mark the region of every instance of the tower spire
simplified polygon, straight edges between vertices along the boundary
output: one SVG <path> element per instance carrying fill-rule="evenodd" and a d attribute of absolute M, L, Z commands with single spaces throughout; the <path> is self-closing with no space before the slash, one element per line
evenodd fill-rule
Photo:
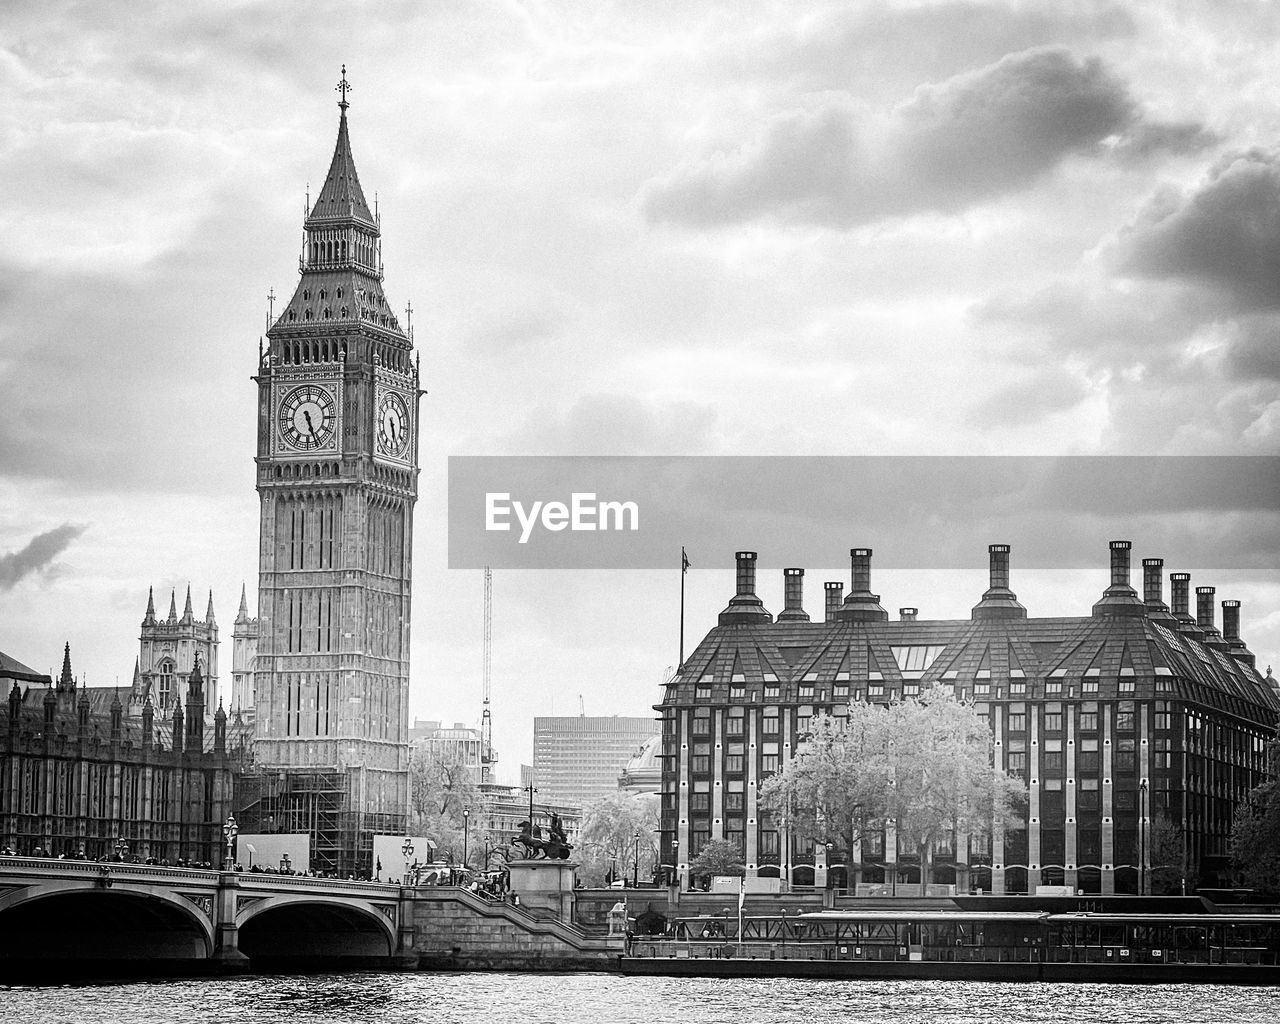
<path fill-rule="evenodd" d="M 178 620 L 176 606 L 176 591 L 171 590 L 171 604 L 167 622 L 168 625 L 176 625 Z"/>
<path fill-rule="evenodd" d="M 190 584 L 188 584 L 186 594 L 184 612 L 181 622 L 186 623 L 190 623 L 194 621 L 193 610 L 192 606 Z"/>
<path fill-rule="evenodd" d="M 74 689 L 75 684 L 72 675 L 69 645 L 67 641 L 64 650 L 64 657 L 62 667 L 57 686 L 58 692 L 69 692 Z"/>
<path fill-rule="evenodd" d="M 249 617 L 247 605 L 246 586 L 242 581 L 242 590 L 239 608 L 236 618 L 236 623 L 243 623 L 247 622 Z"/>
<path fill-rule="evenodd" d="M 206 614 L 206 624 L 212 624 L 215 622 L 215 618 L 213 604 L 212 591 L 210 588 Z"/>
<path fill-rule="evenodd" d="M 148 602 L 142 625 L 144 627 L 155 626 L 155 620 L 153 587 L 149 587 Z"/>

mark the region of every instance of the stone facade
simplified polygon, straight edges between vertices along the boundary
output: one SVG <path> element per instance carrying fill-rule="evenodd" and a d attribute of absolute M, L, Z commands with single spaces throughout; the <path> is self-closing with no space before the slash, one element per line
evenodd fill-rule
<path fill-rule="evenodd" d="M 298 286 L 269 330 L 259 366 L 257 485 L 261 502 L 260 561 L 256 655 L 254 660 L 255 760 L 266 782 L 245 788 L 251 802 L 243 811 L 260 826 L 314 832 L 320 866 L 344 872 L 368 872 L 373 833 L 403 833 L 408 809 L 408 699 L 413 508 L 417 499 L 419 382 L 412 344 L 383 291 L 379 218 L 365 200 L 351 155 L 344 89 L 337 142 L 325 181 L 304 223 L 305 240 Z"/>

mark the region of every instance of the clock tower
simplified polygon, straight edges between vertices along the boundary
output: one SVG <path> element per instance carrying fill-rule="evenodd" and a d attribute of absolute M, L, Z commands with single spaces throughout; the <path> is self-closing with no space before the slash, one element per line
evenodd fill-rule
<path fill-rule="evenodd" d="M 383 290 L 379 215 L 371 211 L 357 176 L 348 133 L 348 85 L 343 67 L 337 141 L 325 181 L 305 218 L 299 280 L 293 294 L 269 328 L 258 371 L 257 489 L 261 498 L 258 643 L 253 673 L 256 727 L 254 746 L 255 781 L 247 787 L 246 825 L 265 831 L 311 832 L 313 868 L 367 872 L 373 833 L 404 833 L 408 803 L 408 701 L 413 511 L 417 495 L 420 384 L 411 339 L 399 323 Z"/>

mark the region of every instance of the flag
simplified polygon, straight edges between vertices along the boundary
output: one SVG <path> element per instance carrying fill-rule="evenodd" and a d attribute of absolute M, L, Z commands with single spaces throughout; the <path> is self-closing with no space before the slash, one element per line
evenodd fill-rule
<path fill-rule="evenodd" d="M 691 565 L 683 546 L 682 547 L 682 573 L 687 573 Z"/>

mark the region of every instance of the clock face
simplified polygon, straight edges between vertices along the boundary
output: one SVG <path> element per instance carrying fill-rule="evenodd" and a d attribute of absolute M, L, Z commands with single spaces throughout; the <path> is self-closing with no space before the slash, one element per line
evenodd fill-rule
<path fill-rule="evenodd" d="M 287 446 L 302 451 L 312 451 L 329 446 L 334 436 L 336 420 L 336 404 L 332 392 L 319 385 L 303 385 L 293 389 L 286 394 L 278 409 L 278 425 L 280 437 Z"/>
<path fill-rule="evenodd" d="M 392 457 L 403 457 L 408 446 L 408 416 L 404 401 L 399 394 L 389 391 L 383 393 L 378 406 L 377 439 L 379 452 Z"/>

